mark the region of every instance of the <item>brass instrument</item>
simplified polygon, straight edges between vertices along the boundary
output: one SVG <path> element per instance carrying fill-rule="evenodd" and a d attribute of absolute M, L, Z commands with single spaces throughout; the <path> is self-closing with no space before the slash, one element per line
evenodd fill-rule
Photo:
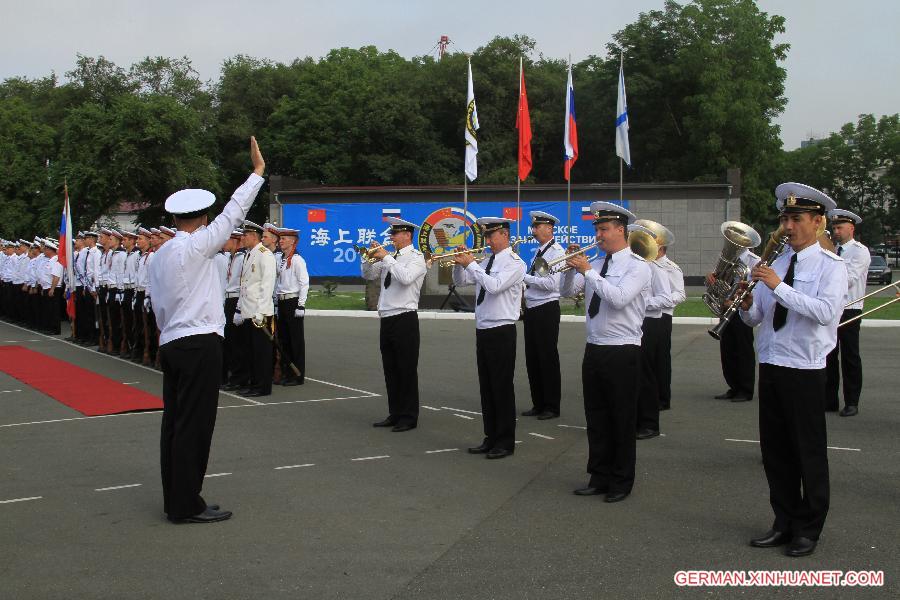
<path fill-rule="evenodd" d="M 895 303 L 900 301 L 900 296 L 898 296 L 879 306 L 864 312 L 839 324 L 838 327 L 854 322 Z M 857 299 L 855 299 L 845 305 L 845 309 L 856 303 L 895 286 L 900 291 L 900 282 L 894 282 L 867 294 Z"/>
<path fill-rule="evenodd" d="M 823 216 L 821 224 L 818 227 L 816 233 L 817 240 L 821 247 L 831 252 L 835 252 L 835 246 L 830 233 L 827 229 L 827 217 Z"/>
<path fill-rule="evenodd" d="M 753 280 L 738 294 L 732 299 L 730 305 L 720 318 L 720 322 L 709 330 L 710 335 L 718 340 L 721 339 L 721 334 L 740 307 L 743 302 L 752 292 L 759 280 Z M 789 239 L 788 235 L 783 234 L 783 230 L 780 226 L 779 229 L 771 235 L 758 265 L 766 266 L 770 266 L 775 260 L 784 250 L 787 245 Z"/>
<path fill-rule="evenodd" d="M 386 249 L 394 244 L 380 245 L 373 247 L 354 245 L 354 249 L 366 262 L 373 263 L 379 261 L 373 255 L 375 250 L 382 249 L 388 250 Z"/>
<path fill-rule="evenodd" d="M 726 240 L 713 273 L 714 280 L 711 284 L 707 283 L 707 291 L 701 298 L 714 315 L 721 318 L 726 309 L 725 303 L 734 296 L 741 281 L 746 279 L 750 269 L 738 258 L 744 250 L 758 246 L 761 242 L 761 236 L 752 228 L 738 221 L 725 221 L 720 228 L 720 232 Z"/>
<path fill-rule="evenodd" d="M 490 247 L 485 246 L 476 248 L 460 250 L 436 255 L 432 254 L 426 257 L 427 261 L 436 262 L 442 267 L 448 267 L 454 264 L 453 258 L 460 255 L 469 253 L 473 254 L 482 254 L 482 256 L 475 257 L 475 262 L 480 262 L 486 258 L 486 257 L 483 253 Z"/>
<path fill-rule="evenodd" d="M 649 228 L 643 225 L 636 224 L 628 225 L 628 244 L 631 251 L 649 262 L 655 261 L 658 255 L 658 245 L 656 239 L 656 234 Z"/>
<path fill-rule="evenodd" d="M 533 265 L 535 274 L 541 277 L 546 277 L 558 273 L 564 273 L 572 268 L 564 263 L 568 260 L 577 255 L 585 253 L 598 247 L 598 241 L 594 243 L 557 258 L 551 261 L 548 261 L 542 257 L 535 258 Z M 587 259 L 591 261 L 595 260 L 599 254 L 599 252 Z M 561 263 L 562 267 L 557 268 Z"/>

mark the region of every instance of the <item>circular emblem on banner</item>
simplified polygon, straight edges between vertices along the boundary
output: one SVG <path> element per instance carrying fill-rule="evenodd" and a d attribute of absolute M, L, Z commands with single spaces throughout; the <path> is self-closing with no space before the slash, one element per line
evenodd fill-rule
<path fill-rule="evenodd" d="M 482 247 L 484 243 L 484 238 L 481 226 L 476 223 L 476 217 L 471 213 L 457 207 L 446 207 L 435 211 L 428 215 L 420 227 L 418 239 L 418 248 L 423 254 L 437 258 L 442 254 L 454 251 L 457 247 L 463 245 L 473 248 Z"/>

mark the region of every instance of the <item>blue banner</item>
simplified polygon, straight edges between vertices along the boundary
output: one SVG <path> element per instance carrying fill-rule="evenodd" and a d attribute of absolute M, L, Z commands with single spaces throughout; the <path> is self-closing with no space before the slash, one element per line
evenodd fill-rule
<path fill-rule="evenodd" d="M 484 245 L 481 229 L 475 222 L 478 217 L 493 216 L 516 219 L 515 203 L 495 202 L 469 202 L 467 214 L 461 204 L 434 202 L 390 205 L 369 203 L 285 204 L 283 208 L 283 226 L 300 230 L 298 249 L 305 259 L 311 276 L 360 276 L 359 256 L 354 246 L 367 246 L 373 241 L 383 244 L 390 244 L 390 226 L 384 219 L 393 216 L 415 223 L 419 226 L 414 235 L 414 245 L 422 252 L 437 257 L 460 246 L 477 247 Z M 523 239 L 518 252 L 529 263 L 537 250 L 537 243 L 530 235 L 530 211 L 538 210 L 552 214 L 561 221 L 556 228 L 556 239 L 560 244 L 575 243 L 583 246 L 594 242 L 590 203 L 576 202 L 571 203 L 571 217 L 567 216 L 567 201 L 522 202 L 518 230 L 518 236 Z M 517 236 L 517 229 L 514 224 L 511 229 L 512 236 Z M 628 207 L 628 200 L 617 204 Z"/>

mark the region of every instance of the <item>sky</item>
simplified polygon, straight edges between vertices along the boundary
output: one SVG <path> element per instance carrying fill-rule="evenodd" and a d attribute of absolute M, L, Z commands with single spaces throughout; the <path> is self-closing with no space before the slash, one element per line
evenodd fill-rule
<path fill-rule="evenodd" d="M 202 78 L 216 80 L 223 60 L 238 53 L 289 63 L 294 57 L 321 57 L 333 48 L 374 45 L 383 50 L 393 49 L 407 58 L 429 53 L 441 35 L 449 35 L 454 50 L 471 51 L 498 35 L 524 34 L 536 39 L 538 52 L 551 57 L 571 56 L 574 62 L 591 55 L 603 55 L 613 33 L 637 19 L 639 13 L 662 8 L 664 0 L 570 0 L 562 3 L 543 0 L 446 1 L 417 0 L 256 0 L 0 0 L 0 21 L 6 24 L 0 43 L 0 79 L 17 76 L 36 78 L 55 72 L 61 77 L 74 66 L 76 55 L 103 56 L 124 68 L 146 56 L 189 57 Z M 792 150 L 809 137 L 824 137 L 864 112 L 879 115 L 900 113 L 900 2 L 896 0 L 758 0 L 761 10 L 786 17 L 786 32 L 778 41 L 792 44 L 786 62 L 788 107 L 778 120 L 785 149 Z M 632 137 L 640 132 L 632 126 Z"/>

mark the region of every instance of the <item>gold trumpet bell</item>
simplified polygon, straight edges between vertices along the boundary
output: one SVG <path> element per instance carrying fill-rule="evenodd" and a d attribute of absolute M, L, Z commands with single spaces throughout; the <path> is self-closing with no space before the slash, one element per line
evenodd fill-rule
<path fill-rule="evenodd" d="M 830 234 L 827 230 L 827 217 L 823 216 L 820 224 L 816 232 L 817 240 L 821 247 L 831 252 L 835 252 L 835 246 Z"/>
<path fill-rule="evenodd" d="M 658 255 L 659 248 L 654 235 L 648 228 L 638 225 L 629 225 L 628 244 L 632 252 L 648 261 L 655 261 Z"/>

